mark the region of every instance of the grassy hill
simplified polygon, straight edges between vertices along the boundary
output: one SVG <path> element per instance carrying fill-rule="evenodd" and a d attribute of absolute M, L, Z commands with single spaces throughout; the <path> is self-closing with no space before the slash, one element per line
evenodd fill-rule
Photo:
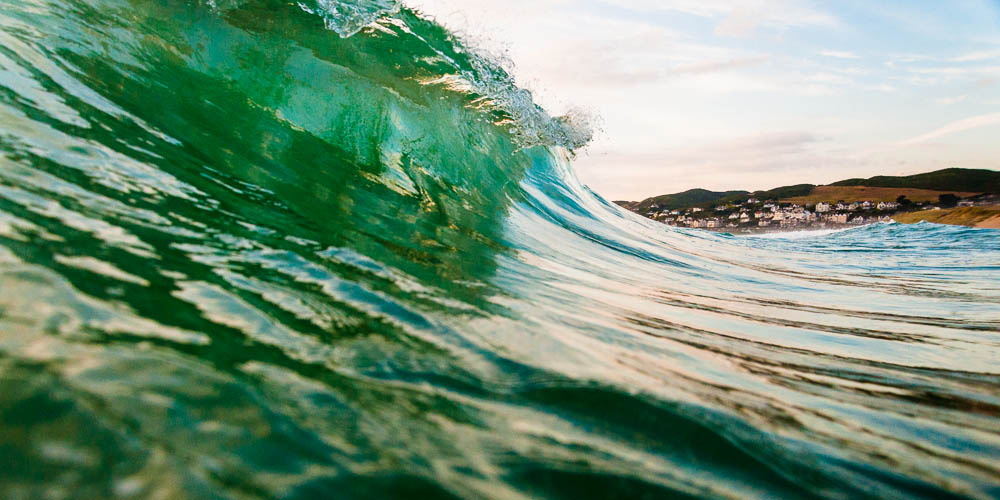
<path fill-rule="evenodd" d="M 818 202 L 834 202 L 842 200 L 846 202 L 865 201 L 895 201 L 899 196 L 904 195 L 912 202 L 937 202 L 940 194 L 951 193 L 962 198 L 973 196 L 980 193 L 976 192 L 964 192 L 942 191 L 922 189 L 881 187 L 828 185 L 816 187 L 807 195 L 779 199 L 783 203 L 814 204 Z"/>
<path fill-rule="evenodd" d="M 752 197 L 761 200 L 770 200 L 774 199 L 779 200 L 791 197 L 808 195 L 817 186 L 810 184 L 801 184 L 799 185 L 785 186 L 765 191 L 758 191 L 751 193 L 742 192 L 745 194 L 724 197 L 716 202 L 717 204 L 736 203 L 740 203 Z"/>
<path fill-rule="evenodd" d="M 867 179 L 847 179 L 824 186 L 805 184 L 778 187 L 770 190 L 753 192 L 741 191 L 716 192 L 703 189 L 692 189 L 687 191 L 648 198 L 639 202 L 616 202 L 637 212 L 644 213 L 655 207 L 674 210 L 695 207 L 706 208 L 715 205 L 743 202 L 751 197 L 761 200 L 778 200 L 795 203 L 815 203 L 819 201 L 835 202 L 839 200 L 850 201 L 895 201 L 898 196 L 904 195 L 913 202 L 937 201 L 939 195 L 951 193 L 961 197 L 966 197 L 981 193 L 1000 193 L 1000 172 L 991 170 L 951 168 L 909 176 L 878 176 Z"/>
<path fill-rule="evenodd" d="M 940 210 L 927 210 L 894 215 L 894 219 L 901 223 L 916 223 L 924 220 L 942 224 L 965 225 L 965 226 L 1000 229 L 1000 205 L 991 207 L 963 207 Z"/>
<path fill-rule="evenodd" d="M 950 168 L 927 173 L 908 176 L 878 176 L 866 179 L 849 179 L 833 183 L 832 186 L 859 186 L 922 189 L 940 191 L 956 191 L 982 193 L 988 192 L 995 193 L 1000 192 L 1000 171 L 973 169 Z"/>
<path fill-rule="evenodd" d="M 738 191 L 716 192 L 703 189 L 692 189 L 683 192 L 658 196 L 646 199 L 636 204 L 634 210 L 642 212 L 646 211 L 653 207 L 657 207 L 669 209 L 679 209 L 706 204 L 712 204 L 723 198 L 743 196 L 745 198 L 750 194 L 745 191 Z"/>

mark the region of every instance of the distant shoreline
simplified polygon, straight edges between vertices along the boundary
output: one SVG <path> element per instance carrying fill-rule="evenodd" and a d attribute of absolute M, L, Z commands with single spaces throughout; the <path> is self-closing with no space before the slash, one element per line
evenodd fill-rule
<path fill-rule="evenodd" d="M 908 224 L 918 223 L 924 221 L 942 224 L 958 225 L 970 227 L 996 229 L 1000 229 L 1000 204 L 990 206 L 961 207 L 937 210 L 927 210 L 897 214 L 894 218 L 897 222 Z"/>
<path fill-rule="evenodd" d="M 645 217 L 671 226 L 704 229 L 733 234 L 754 234 L 810 230 L 834 230 L 893 220 L 903 223 L 915 223 L 924 220 L 937 223 L 1000 229 L 1000 172 L 994 170 L 951 168 L 927 173 L 901 177 L 878 176 L 867 179 L 848 179 L 825 185 L 804 184 L 784 186 L 765 191 L 734 191 L 716 192 L 698 188 L 678 193 L 657 196 L 638 201 L 615 201 L 622 207 Z"/>

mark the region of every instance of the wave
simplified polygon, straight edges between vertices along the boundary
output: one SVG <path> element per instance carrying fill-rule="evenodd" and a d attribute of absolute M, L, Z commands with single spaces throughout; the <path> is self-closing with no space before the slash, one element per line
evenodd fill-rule
<path fill-rule="evenodd" d="M 675 496 L 727 498 L 998 497 L 1000 374 L 997 370 L 1000 232 L 929 225 L 882 224 L 809 237 L 751 238 L 670 228 L 630 214 L 585 188 L 571 170 L 572 152 L 590 140 L 585 118 L 548 116 L 494 59 L 477 54 L 447 30 L 394 1 L 335 1 L 0 0 L 0 392 L 0 495 L 17 497 L 546 498 Z"/>

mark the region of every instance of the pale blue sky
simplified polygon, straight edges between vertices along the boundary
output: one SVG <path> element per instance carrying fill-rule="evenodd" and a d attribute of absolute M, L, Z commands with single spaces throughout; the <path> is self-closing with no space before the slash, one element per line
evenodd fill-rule
<path fill-rule="evenodd" d="M 611 199 L 634 199 L 696 187 L 715 189 L 756 189 L 803 182 L 823 183 L 854 176 L 914 173 L 952 166 L 1000 169 L 1000 0 L 936 1 L 899 0 L 815 2 L 804 0 L 606 0 L 413 0 L 409 2 L 491 51 L 506 51 L 519 82 L 536 93 L 537 100 L 555 114 L 577 106 L 600 116 L 604 130 L 574 164 L 583 182 Z"/>

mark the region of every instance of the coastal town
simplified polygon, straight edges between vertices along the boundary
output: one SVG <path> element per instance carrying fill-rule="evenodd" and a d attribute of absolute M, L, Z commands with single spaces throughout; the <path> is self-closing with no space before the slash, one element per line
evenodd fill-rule
<path fill-rule="evenodd" d="M 962 199 L 946 194 L 936 203 L 924 202 L 914 203 L 902 196 L 893 201 L 817 202 L 813 204 L 787 203 L 776 200 L 760 200 L 752 197 L 741 201 L 707 207 L 691 207 L 680 209 L 671 209 L 654 206 L 639 214 L 671 226 L 706 229 L 734 233 L 752 233 L 780 231 L 840 228 L 894 220 L 893 216 L 902 211 L 940 210 L 951 207 L 967 207 L 996 204 L 994 197 Z"/>

